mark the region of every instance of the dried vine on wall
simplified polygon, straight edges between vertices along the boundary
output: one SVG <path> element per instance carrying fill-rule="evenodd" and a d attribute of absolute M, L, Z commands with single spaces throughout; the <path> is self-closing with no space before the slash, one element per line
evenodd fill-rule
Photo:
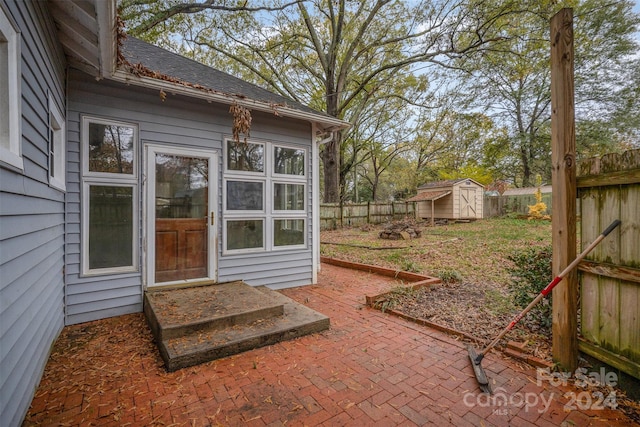
<path fill-rule="evenodd" d="M 233 124 L 232 128 L 233 138 L 236 144 L 240 143 L 240 134 L 244 134 L 243 142 L 246 144 L 250 135 L 250 131 L 251 123 L 252 119 L 250 110 L 235 103 L 230 106 L 229 112 L 233 115 Z"/>

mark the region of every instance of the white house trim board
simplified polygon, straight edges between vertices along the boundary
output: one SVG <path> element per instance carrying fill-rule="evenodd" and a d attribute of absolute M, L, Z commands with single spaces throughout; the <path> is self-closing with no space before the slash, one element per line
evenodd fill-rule
<path fill-rule="evenodd" d="M 311 159 L 312 169 L 312 241 L 312 283 L 315 284 L 318 282 L 318 274 L 320 270 L 320 220 L 319 209 L 320 205 L 319 194 L 320 190 L 319 185 L 319 142 L 312 141 L 311 145 L 312 149 Z M 316 139 L 318 132 L 317 126 L 314 124 L 312 127 L 312 138 Z"/>
<path fill-rule="evenodd" d="M 22 139 L 22 120 L 21 107 L 22 103 L 21 90 L 21 35 L 10 16 L 4 12 L 4 8 L 0 6 L 0 66 L 8 72 L 0 74 L 0 89 L 9 95 L 0 100 L 0 161 L 20 170 L 24 168 L 21 145 Z"/>

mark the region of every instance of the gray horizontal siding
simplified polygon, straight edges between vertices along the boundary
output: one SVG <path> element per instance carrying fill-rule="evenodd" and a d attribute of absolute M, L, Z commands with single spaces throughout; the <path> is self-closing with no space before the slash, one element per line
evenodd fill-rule
<path fill-rule="evenodd" d="M 61 110 L 65 111 L 65 59 L 60 45 L 56 42 L 55 31 L 45 2 L 21 2 L 0 0 L 16 23 L 21 33 L 21 75 L 22 151 L 24 170 L 20 172 L 0 167 L 0 370 L 0 419 L 5 426 L 17 426 L 22 422 L 42 373 L 52 344 L 63 327 L 64 311 L 63 261 L 64 257 L 64 193 L 48 185 L 48 97 L 50 93 Z"/>
<path fill-rule="evenodd" d="M 275 251 L 268 254 L 253 254 L 241 256 L 237 255 L 220 258 L 219 272 L 219 281 L 243 280 L 249 284 L 255 286 L 266 285 L 272 288 L 277 289 L 288 287 L 306 285 L 312 283 L 312 273 L 311 260 L 312 254 L 310 250 L 293 252 L 289 251 Z"/>
<path fill-rule="evenodd" d="M 162 102 L 157 91 L 143 89 L 104 80 L 98 82 L 79 71 L 71 70 L 67 128 L 68 149 L 67 156 L 66 265 L 67 325 L 140 310 L 144 269 L 134 274 L 83 277 L 81 273 L 81 152 L 80 145 L 82 116 L 85 115 L 133 123 L 139 126 L 140 145 L 138 154 L 140 179 L 144 170 L 142 155 L 146 143 L 173 146 L 179 145 L 214 150 L 219 154 L 217 193 L 217 218 L 221 218 L 223 159 L 223 140 L 231 135 L 232 117 L 226 106 L 170 95 Z M 275 287 L 287 287 L 308 284 L 312 282 L 311 243 L 311 214 L 308 218 L 308 248 L 298 251 L 277 251 L 259 254 L 224 256 L 218 258 L 218 280 L 246 279 L 251 285 L 267 285 Z M 252 118 L 251 137 L 289 145 L 306 147 L 308 151 L 308 206 L 311 207 L 311 127 L 309 123 L 276 117 L 270 114 L 255 112 Z M 217 254 L 222 254 L 221 229 L 222 221 L 218 221 L 217 238 Z M 139 185 L 140 212 L 142 212 L 143 188 Z M 143 241 L 142 217 L 141 221 L 140 246 Z"/>

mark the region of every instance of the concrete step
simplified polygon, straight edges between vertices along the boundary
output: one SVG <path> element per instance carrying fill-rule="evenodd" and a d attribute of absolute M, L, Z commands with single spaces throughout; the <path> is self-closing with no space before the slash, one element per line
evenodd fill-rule
<path fill-rule="evenodd" d="M 149 291 L 145 293 L 144 311 L 155 337 L 159 341 L 180 337 L 193 332 L 202 331 L 213 331 L 283 315 L 284 311 L 283 303 L 261 292 L 241 281 L 226 283 L 157 291 Z"/>
<path fill-rule="evenodd" d="M 185 328 L 174 328 L 168 338 L 165 331 L 160 338 L 160 331 L 154 333 L 162 357 L 169 372 L 253 349 L 328 329 L 330 325 L 329 318 L 277 292 L 264 287 L 251 287 L 241 282 L 236 282 L 235 286 L 230 286 L 227 290 L 231 292 L 222 297 L 218 294 L 218 299 L 238 299 L 233 297 L 242 287 L 249 287 L 252 291 L 242 292 L 246 303 L 250 305 L 254 301 L 261 301 L 267 307 L 281 306 L 283 314 L 274 316 L 272 310 L 267 310 L 267 316 L 259 318 L 248 316 L 237 316 L 235 310 L 246 311 L 243 302 L 234 301 L 234 312 L 227 306 L 227 314 L 239 321 L 234 324 L 224 320 L 227 324 L 225 328 L 218 327 L 223 323 L 209 323 L 209 327 Z M 188 297 L 184 294 L 181 296 L 161 297 L 170 302 L 159 306 L 167 313 L 174 313 L 170 318 L 177 321 L 184 315 L 175 314 L 185 308 L 190 308 Z M 159 301 L 149 292 L 145 297 L 145 312 L 148 320 L 153 314 L 151 309 L 153 303 Z M 198 293 L 195 291 L 188 293 L 191 298 L 197 297 Z M 181 331 L 179 335 L 171 335 L 177 330 Z M 174 306 L 180 302 L 179 309 Z M 205 289 L 205 295 L 211 290 Z M 151 302 L 147 310 L 147 301 Z M 201 296 L 198 301 L 206 299 Z M 160 305 L 155 304 L 154 309 Z M 253 312 L 257 311 L 255 306 Z"/>

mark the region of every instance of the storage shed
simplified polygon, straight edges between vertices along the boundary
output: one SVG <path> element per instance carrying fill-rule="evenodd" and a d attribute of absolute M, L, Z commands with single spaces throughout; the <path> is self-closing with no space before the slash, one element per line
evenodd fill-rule
<path fill-rule="evenodd" d="M 484 187 L 477 182 L 468 178 L 427 183 L 418 188 L 418 194 L 407 200 L 416 202 L 416 217 L 430 220 L 433 226 L 435 219 L 449 219 L 453 220 L 464 219 L 481 219 L 483 215 L 483 199 Z"/>

